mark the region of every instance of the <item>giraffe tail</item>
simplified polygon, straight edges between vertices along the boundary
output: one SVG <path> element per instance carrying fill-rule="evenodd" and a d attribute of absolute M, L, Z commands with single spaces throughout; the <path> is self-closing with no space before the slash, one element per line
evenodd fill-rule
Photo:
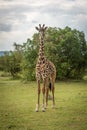
<path fill-rule="evenodd" d="M 49 87 L 50 92 L 52 90 L 52 86 L 50 81 L 48 88 Z"/>

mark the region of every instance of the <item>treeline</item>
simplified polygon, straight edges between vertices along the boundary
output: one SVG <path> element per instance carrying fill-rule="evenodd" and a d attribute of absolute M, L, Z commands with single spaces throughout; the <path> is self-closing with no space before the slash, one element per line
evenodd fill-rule
<path fill-rule="evenodd" d="M 75 29 L 71 29 L 70 27 L 66 27 L 63 29 L 59 28 L 55 28 L 49 27 L 46 32 L 45 37 L 45 53 L 46 57 L 54 63 L 56 67 L 57 73 L 57 79 L 65 79 L 70 78 L 77 79 L 81 79 L 85 73 L 87 69 L 87 46 L 84 33 L 80 31 Z M 27 39 L 27 41 L 21 45 L 14 43 L 14 51 L 9 52 L 5 53 L 5 55 L 0 57 L 0 70 L 2 70 L 6 72 L 8 72 L 14 77 L 16 77 L 19 73 L 23 79 L 26 80 L 35 80 L 35 66 L 37 61 L 39 46 L 39 34 L 37 33 L 35 33 L 32 38 L 33 39 Z"/>

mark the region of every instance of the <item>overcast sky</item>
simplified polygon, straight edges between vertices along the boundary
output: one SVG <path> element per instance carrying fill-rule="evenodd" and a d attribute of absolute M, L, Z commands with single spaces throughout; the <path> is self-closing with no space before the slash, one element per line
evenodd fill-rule
<path fill-rule="evenodd" d="M 37 27 L 39 23 L 44 24 L 47 26 L 63 28 L 67 26 L 71 27 L 72 29 L 74 28 L 84 32 L 87 40 L 87 0 L 22 0 L 0 0 L 0 51 L 3 50 L 12 50 L 13 48 L 13 43 L 15 42 L 19 44 L 21 44 L 24 42 L 26 42 L 27 38 L 32 38 L 33 34 L 36 32 L 35 27 L 36 25 Z"/>

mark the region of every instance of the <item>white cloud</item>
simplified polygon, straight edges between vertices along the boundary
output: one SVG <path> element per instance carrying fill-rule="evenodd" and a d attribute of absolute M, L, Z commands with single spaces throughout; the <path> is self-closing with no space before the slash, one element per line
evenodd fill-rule
<path fill-rule="evenodd" d="M 1 0 L 0 3 L 0 50 L 8 50 L 12 49 L 13 42 L 16 42 L 20 44 L 26 41 L 28 39 L 26 38 L 31 38 L 34 33 L 36 32 L 35 27 L 36 26 L 40 23 L 42 24 L 45 23 L 46 25 L 47 26 L 58 27 L 62 28 L 66 26 L 70 26 L 72 28 L 80 29 L 80 30 L 85 32 L 87 39 L 87 28 L 86 30 L 87 22 L 87 11 L 86 7 L 87 3 L 87 0 L 60 0 L 62 1 L 58 0 L 54 1 L 55 0 L 43 0 L 45 1 L 41 0 L 35 1 L 37 0 L 23 0 L 25 1 L 17 0 Z"/>

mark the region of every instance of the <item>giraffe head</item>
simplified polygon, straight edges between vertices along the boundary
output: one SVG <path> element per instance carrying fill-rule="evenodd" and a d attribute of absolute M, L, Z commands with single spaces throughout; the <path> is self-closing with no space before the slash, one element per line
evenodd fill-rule
<path fill-rule="evenodd" d="M 42 40 L 44 37 L 44 33 L 47 28 L 47 26 L 46 28 L 44 23 L 41 27 L 41 24 L 39 24 L 39 27 L 35 27 L 37 28 L 35 29 L 39 31 L 39 38 Z"/>

